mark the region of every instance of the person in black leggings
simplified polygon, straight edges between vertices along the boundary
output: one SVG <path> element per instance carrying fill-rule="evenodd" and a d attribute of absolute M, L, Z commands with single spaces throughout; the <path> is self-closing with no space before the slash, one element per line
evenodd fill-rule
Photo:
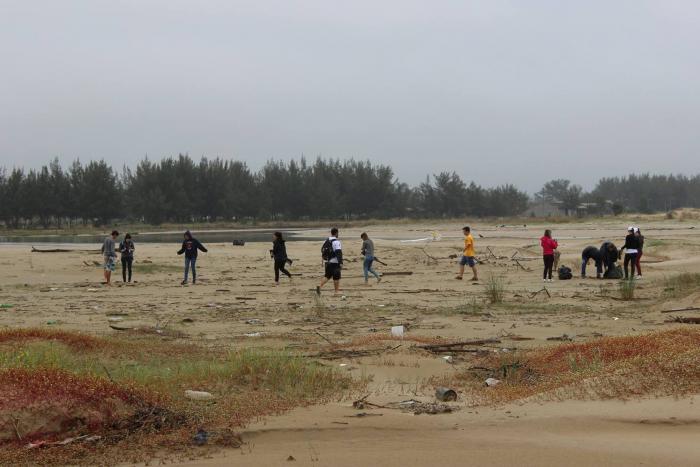
<path fill-rule="evenodd" d="M 628 234 L 625 239 L 625 243 L 619 252 L 620 258 L 623 250 L 625 251 L 624 262 L 624 275 L 625 279 L 629 279 L 629 269 L 631 265 L 632 278 L 634 278 L 637 258 L 640 247 L 639 237 L 635 235 L 634 227 L 628 227 Z"/>
<path fill-rule="evenodd" d="M 543 251 L 543 263 L 544 261 L 543 280 L 546 281 L 552 282 L 552 274 L 555 257 L 554 258 L 555 251 L 558 247 L 558 244 L 556 240 L 552 238 L 551 230 L 547 229 L 544 233 L 543 237 L 540 238 Z"/>
<path fill-rule="evenodd" d="M 273 248 L 270 252 L 274 262 L 275 285 L 279 285 L 279 276 L 281 272 L 290 278 L 291 282 L 291 274 L 285 267 L 287 262 L 292 262 L 288 259 L 287 255 L 285 243 L 281 232 L 275 232 L 273 235 Z"/>
<path fill-rule="evenodd" d="M 120 242 L 119 249 L 121 256 L 123 282 L 127 283 L 127 274 L 128 276 L 128 282 L 131 282 L 132 278 L 132 267 L 134 255 L 135 246 L 130 234 L 128 232 L 124 238 L 123 242 Z"/>

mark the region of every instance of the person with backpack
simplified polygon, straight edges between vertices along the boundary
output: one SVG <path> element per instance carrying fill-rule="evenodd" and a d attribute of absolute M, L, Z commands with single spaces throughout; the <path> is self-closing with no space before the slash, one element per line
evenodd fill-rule
<path fill-rule="evenodd" d="M 554 255 L 555 251 L 558 247 L 558 244 L 556 240 L 552 238 L 551 230 L 547 229 L 544 233 L 540 240 L 543 253 L 544 270 L 543 277 L 544 282 L 552 282 L 552 274 L 555 256 Z"/>
<path fill-rule="evenodd" d="M 321 294 L 321 289 L 328 281 L 332 279 L 334 284 L 334 290 L 337 295 L 340 289 L 341 272 L 343 261 L 342 245 L 338 237 L 338 229 L 334 227 L 330 232 L 330 236 L 324 242 L 321 249 L 322 258 L 324 262 L 325 268 L 324 278 L 321 280 L 320 285 L 316 287 L 317 296 Z"/>
<path fill-rule="evenodd" d="M 274 262 L 275 285 L 279 286 L 279 276 L 281 272 L 287 276 L 291 280 L 292 277 L 290 272 L 285 267 L 287 262 L 291 262 L 287 256 L 285 241 L 281 232 L 274 232 L 273 237 L 273 248 L 270 252 Z"/>
<path fill-rule="evenodd" d="M 119 250 L 121 254 L 122 275 L 124 283 L 129 282 L 129 284 L 132 280 L 132 267 L 134 255 L 135 246 L 131 236 L 128 232 L 124 238 L 124 239 L 119 245 Z M 128 282 L 127 280 L 127 271 L 128 272 Z"/>
<path fill-rule="evenodd" d="M 634 277 L 637 258 L 640 246 L 640 242 L 639 237 L 635 235 L 634 227 L 630 226 L 628 229 L 628 233 L 625 239 L 625 243 L 619 251 L 618 258 L 619 260 L 621 258 L 623 249 L 625 252 L 623 269 L 624 267 L 624 278 L 629 280 L 629 269 L 631 264 L 632 279 Z"/>
<path fill-rule="evenodd" d="M 184 239 L 181 248 L 177 253 L 179 255 L 185 254 L 185 261 L 184 278 L 180 285 L 186 285 L 188 281 L 188 274 L 190 267 L 192 271 L 192 284 L 196 284 L 196 262 L 198 255 L 198 251 L 206 252 L 208 251 L 198 240 L 194 238 L 189 230 L 184 233 Z"/>
<path fill-rule="evenodd" d="M 111 286 L 111 275 L 116 269 L 116 261 L 115 242 L 119 235 L 119 231 L 113 230 L 110 236 L 105 238 L 101 250 L 104 260 L 104 273 L 105 283 L 107 286 Z"/>
<path fill-rule="evenodd" d="M 587 246 L 582 252 L 581 278 L 586 278 L 586 272 L 587 266 L 590 260 L 594 261 L 596 269 L 596 278 L 601 280 L 603 272 L 603 256 L 601 250 L 600 250 L 594 246 Z"/>
<path fill-rule="evenodd" d="M 476 264 L 477 262 L 475 256 L 474 239 L 470 232 L 470 227 L 466 226 L 462 229 L 464 236 L 464 247 L 463 254 L 459 262 L 460 266 L 459 272 L 455 279 L 462 280 L 466 265 L 469 265 L 473 273 L 472 282 L 477 282 L 478 280 Z"/>
<path fill-rule="evenodd" d="M 362 233 L 361 238 L 363 242 L 362 244 L 361 255 L 364 256 L 363 266 L 364 280 L 365 284 L 368 284 L 369 274 L 370 273 L 376 278 L 378 283 L 381 282 L 381 277 L 372 267 L 375 258 L 374 255 L 374 244 L 372 240 L 368 237 L 367 233 Z"/>
<path fill-rule="evenodd" d="M 636 260 L 637 279 L 642 279 L 641 264 L 641 258 L 643 254 L 644 241 L 644 237 L 637 226 L 635 229 L 635 234 L 639 240 L 639 244 L 638 253 Z"/>

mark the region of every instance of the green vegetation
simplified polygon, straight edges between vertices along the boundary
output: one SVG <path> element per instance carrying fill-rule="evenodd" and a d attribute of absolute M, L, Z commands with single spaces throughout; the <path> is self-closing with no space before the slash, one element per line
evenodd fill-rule
<path fill-rule="evenodd" d="M 625 279 L 621 280 L 619 284 L 619 288 L 620 298 L 625 301 L 630 301 L 634 299 L 635 292 L 637 284 L 633 276 L 629 279 Z"/>
<path fill-rule="evenodd" d="M 504 282 L 502 278 L 492 274 L 489 277 L 486 282 L 486 287 L 485 289 L 487 298 L 491 304 L 498 304 L 504 302 L 505 290 Z"/>
<path fill-rule="evenodd" d="M 473 183 L 467 185 L 456 173 L 442 172 L 413 188 L 397 180 L 390 166 L 373 164 L 369 161 L 318 159 L 309 164 L 304 158 L 288 162 L 270 161 L 255 173 L 242 161 L 203 158 L 197 163 L 187 155 L 154 162 L 146 159 L 120 173 L 103 161 L 92 161 L 85 165 L 76 160 L 66 171 L 56 160 L 38 170 L 0 169 L 0 221 L 14 229 L 38 226 L 45 228 L 79 225 L 107 225 L 119 218 L 123 223 L 143 221 L 149 224 L 236 221 L 310 221 L 324 219 L 357 219 L 435 216 L 509 216 L 521 214 L 528 204 L 528 195 L 512 185 L 484 188 Z"/>
<path fill-rule="evenodd" d="M 80 454 L 94 461 L 110 450 L 114 462 L 134 459 L 114 447 L 129 441 L 127 452 L 145 452 L 136 457 L 147 461 L 149 449 L 142 450 L 139 446 L 176 448 L 189 445 L 193 434 L 200 428 L 218 434 L 215 443 L 230 445 L 232 432 L 257 417 L 279 413 L 296 406 L 320 402 L 352 386 L 352 380 L 333 369 L 287 352 L 264 350 L 221 350 L 173 343 L 151 338 L 101 339 L 75 333 L 34 329 L 0 331 L 0 445 L 7 444 L 0 451 L 0 465 L 23 463 L 26 442 L 38 439 L 58 439 L 89 434 L 102 436 L 104 441 Z M 53 458 L 50 449 L 41 449 L 31 461 L 39 464 L 50 463 L 75 464 L 71 451 L 61 449 L 61 457 Z M 43 427 L 42 416 L 51 417 L 58 413 L 63 421 L 50 432 Z M 186 397 L 186 390 L 205 391 L 212 395 L 211 400 L 194 400 Z"/>

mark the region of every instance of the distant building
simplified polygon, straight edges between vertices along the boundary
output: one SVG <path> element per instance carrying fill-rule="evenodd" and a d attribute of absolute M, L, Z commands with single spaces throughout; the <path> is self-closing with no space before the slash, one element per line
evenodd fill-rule
<path fill-rule="evenodd" d="M 531 201 L 523 215 L 531 217 L 562 217 L 566 215 L 565 211 L 561 206 L 561 202 L 545 200 L 537 200 Z"/>
<path fill-rule="evenodd" d="M 531 201 L 523 216 L 536 217 L 567 217 L 566 210 L 561 206 L 561 202 L 552 200 L 544 200 L 540 199 Z M 599 203 L 588 202 L 580 203 L 575 210 L 570 210 L 568 216 L 584 217 L 588 215 L 606 215 L 612 213 L 612 201 L 605 201 L 602 205 Z"/>

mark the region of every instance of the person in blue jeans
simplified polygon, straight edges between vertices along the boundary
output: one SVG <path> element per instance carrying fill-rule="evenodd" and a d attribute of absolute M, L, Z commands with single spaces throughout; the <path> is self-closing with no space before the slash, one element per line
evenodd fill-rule
<path fill-rule="evenodd" d="M 181 248 L 177 253 L 178 255 L 185 254 L 185 263 L 184 278 L 180 285 L 186 285 L 188 281 L 188 274 L 190 267 L 192 271 L 192 283 L 196 284 L 196 262 L 198 254 L 198 251 L 207 252 L 208 250 L 196 239 L 192 235 L 189 230 L 184 233 L 184 240 Z"/>
<path fill-rule="evenodd" d="M 366 233 L 361 233 L 361 239 L 363 240 L 361 253 L 364 257 L 363 268 L 365 285 L 366 283 L 367 285 L 369 277 L 369 272 L 377 279 L 377 283 L 381 281 L 381 277 L 372 267 L 375 258 L 374 255 L 374 242 L 370 239 Z"/>

